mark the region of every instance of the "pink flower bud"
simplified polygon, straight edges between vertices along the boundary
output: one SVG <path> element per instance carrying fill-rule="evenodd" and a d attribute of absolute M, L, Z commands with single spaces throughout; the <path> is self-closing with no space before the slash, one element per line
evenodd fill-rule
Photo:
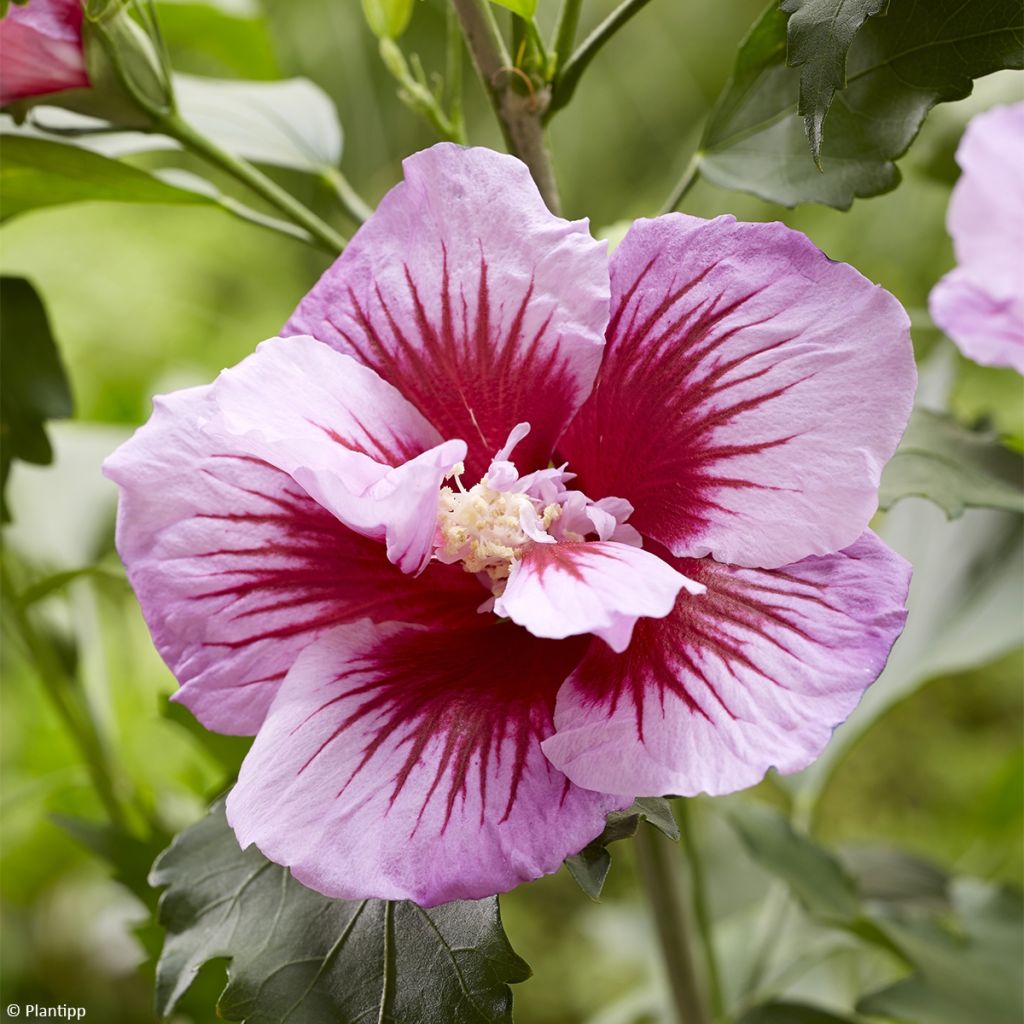
<path fill-rule="evenodd" d="M 89 86 L 82 46 L 82 10 L 78 0 L 32 0 L 24 6 L 13 5 L 0 23 L 0 105 L 19 99 Z"/>

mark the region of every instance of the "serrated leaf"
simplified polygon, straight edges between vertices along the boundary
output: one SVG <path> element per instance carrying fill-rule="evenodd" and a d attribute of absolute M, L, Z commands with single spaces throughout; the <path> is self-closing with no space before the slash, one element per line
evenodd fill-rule
<path fill-rule="evenodd" d="M 797 832 L 782 813 L 766 805 L 750 803 L 734 803 L 726 812 L 748 851 L 758 864 L 785 882 L 810 914 L 824 920 L 846 925 L 855 921 L 859 914 L 860 900 L 855 884 L 832 854 L 809 837 Z"/>
<path fill-rule="evenodd" d="M 815 162 L 819 159 L 824 119 L 831 105 L 835 92 L 846 86 L 846 56 L 856 34 L 868 18 L 880 14 L 886 7 L 889 0 L 781 0 L 780 9 L 790 15 L 787 28 L 787 64 L 801 69 L 799 91 L 798 112 L 804 119 L 805 130 Z"/>
<path fill-rule="evenodd" d="M 526 19 L 532 19 L 536 13 L 537 7 L 537 0 L 492 0 L 492 2 L 505 8 Z"/>
<path fill-rule="evenodd" d="M 315 1024 L 354 1024 L 372 1019 L 398 1024 L 511 1024 L 511 993 L 507 985 L 528 978 L 529 967 L 513 952 L 502 929 L 497 898 L 449 903 L 426 911 L 409 902 L 331 900 L 297 883 L 286 870 L 268 861 L 253 847 L 241 852 L 219 803 L 206 818 L 179 835 L 154 865 L 150 883 L 167 888 L 160 902 L 160 919 L 168 934 L 157 970 L 157 1002 L 160 1013 L 169 1014 L 202 964 L 216 958 L 230 958 L 229 981 L 216 1007 L 219 1018 L 253 1024 L 282 1024 L 286 1020 Z"/>
<path fill-rule="evenodd" d="M 362 0 L 364 16 L 373 34 L 379 39 L 396 39 L 405 31 L 411 18 L 413 10 L 413 0 Z"/>
<path fill-rule="evenodd" d="M 97 200 L 123 202 L 187 205 L 211 205 L 208 197 L 169 184 L 144 171 L 77 146 L 39 139 L 5 134 L 3 138 L 3 159 L 0 163 L 0 191 L 3 195 L 2 216 L 4 220 L 30 210 L 76 202 Z"/>
<path fill-rule="evenodd" d="M 953 888 L 956 932 L 944 927 L 936 918 L 908 913 L 878 917 L 878 922 L 918 970 L 911 976 L 861 999 L 856 1009 L 861 1013 L 930 1024 L 1003 1024 L 1024 1019 L 1024 991 L 1020 983 L 1020 965 L 1024 960 L 1024 904 L 1018 891 L 969 879 L 958 879 Z"/>
<path fill-rule="evenodd" d="M 736 1024 L 855 1024 L 852 1017 L 838 1015 L 826 1010 L 808 1004 L 783 1001 L 772 1001 L 747 1010 L 738 1020 Z"/>
<path fill-rule="evenodd" d="M 8 518 L 4 495 L 11 462 L 16 459 L 39 465 L 49 464 L 52 460 L 52 451 L 45 427 L 46 420 L 70 417 L 73 411 L 72 399 L 64 368 L 50 328 L 49 321 L 41 299 L 30 282 L 20 277 L 3 276 L 0 280 L 0 321 L 3 331 L 3 344 L 0 348 L 0 504 L 4 521 Z"/>
<path fill-rule="evenodd" d="M 900 180 L 895 160 L 907 150 L 932 106 L 969 95 L 973 79 L 1006 68 L 1020 68 L 1024 62 L 1024 35 L 1017 0 L 930 0 L 890 0 L 887 16 L 870 18 L 856 35 L 846 57 L 846 87 L 837 93 L 824 124 L 820 171 L 813 163 L 799 113 L 800 70 L 786 66 L 787 17 L 772 3 L 740 46 L 734 71 L 707 124 L 699 151 L 700 174 L 721 187 L 748 192 L 787 206 L 814 201 L 846 210 L 854 199 L 890 191 Z"/>
<path fill-rule="evenodd" d="M 659 797 L 637 799 L 627 810 L 612 812 L 607 817 L 603 832 L 577 854 L 565 859 L 565 865 L 570 874 L 580 887 L 594 901 L 599 898 L 611 866 L 611 856 L 607 848 L 609 844 L 635 836 L 642 822 L 646 821 L 673 840 L 679 840 L 680 834 L 669 800 Z"/>
<path fill-rule="evenodd" d="M 1024 457 L 1005 448 L 994 434 L 967 430 L 950 416 L 919 408 L 913 413 L 905 435 L 897 451 L 884 470 L 880 488 L 880 507 L 887 509 L 901 499 L 914 496 L 927 498 L 942 507 L 949 518 L 959 517 L 967 506 L 986 507 L 1024 513 Z"/>

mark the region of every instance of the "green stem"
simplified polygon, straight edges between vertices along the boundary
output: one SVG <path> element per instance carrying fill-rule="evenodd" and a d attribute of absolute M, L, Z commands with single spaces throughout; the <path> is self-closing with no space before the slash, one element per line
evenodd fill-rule
<path fill-rule="evenodd" d="M 465 124 L 463 114 L 463 84 L 462 80 L 463 64 L 463 41 L 458 18 L 454 8 L 450 6 L 446 8 L 446 40 L 445 85 L 447 105 L 449 119 L 457 133 L 465 140 Z"/>
<path fill-rule="evenodd" d="M 711 1015 L 716 1021 L 722 1019 L 724 1014 L 724 1000 L 720 974 L 714 946 L 712 921 L 707 896 L 707 887 L 703 861 L 695 838 L 690 809 L 690 800 L 684 798 L 675 802 L 675 808 L 680 827 L 682 845 L 689 867 L 694 915 L 703 950 Z"/>
<path fill-rule="evenodd" d="M 332 167 L 324 169 L 322 176 L 323 180 L 332 190 L 347 214 L 357 223 L 362 224 L 371 216 L 373 210 L 353 188 L 347 179 L 339 169 Z"/>
<path fill-rule="evenodd" d="M 560 69 L 555 81 L 552 101 L 546 113 L 545 120 L 549 119 L 569 102 L 584 72 L 596 55 L 618 30 L 651 1 L 649 0 L 624 0 L 584 41 Z"/>
<path fill-rule="evenodd" d="M 650 827 L 641 827 L 634 840 L 639 875 L 655 921 L 678 1024 L 712 1024 L 699 982 L 694 951 L 694 941 L 686 882 L 676 847 Z"/>
<path fill-rule="evenodd" d="M 489 0 L 451 0 L 459 18 L 467 47 L 486 90 L 510 151 L 526 163 L 542 196 L 550 210 L 556 214 L 560 212 L 560 202 L 552 162 L 544 140 L 543 117 L 549 98 L 547 89 L 532 91 L 529 96 L 520 95 L 511 85 L 515 70 L 495 21 Z"/>
<path fill-rule="evenodd" d="M 102 740 L 85 704 L 74 700 L 71 696 L 68 676 L 49 645 L 36 629 L 29 614 L 17 595 L 5 563 L 0 563 L 0 587 L 19 635 L 46 693 L 59 717 L 79 749 L 96 792 L 113 825 L 124 831 L 129 831 L 128 821 L 117 794 L 117 790 Z"/>
<path fill-rule="evenodd" d="M 697 181 L 700 175 L 700 163 L 703 151 L 697 150 L 691 157 L 679 181 L 660 212 L 662 215 L 676 210 Z"/>
<path fill-rule="evenodd" d="M 556 68 L 559 72 L 570 59 L 576 38 L 582 5 L 582 0 L 563 0 L 555 30 L 553 45 L 556 61 Z"/>
<path fill-rule="evenodd" d="M 271 179 L 246 161 L 233 155 L 196 131 L 175 113 L 160 115 L 155 129 L 175 139 L 188 149 L 240 181 L 299 226 L 306 230 L 326 252 L 336 255 L 344 248 L 347 241 L 330 226 Z"/>

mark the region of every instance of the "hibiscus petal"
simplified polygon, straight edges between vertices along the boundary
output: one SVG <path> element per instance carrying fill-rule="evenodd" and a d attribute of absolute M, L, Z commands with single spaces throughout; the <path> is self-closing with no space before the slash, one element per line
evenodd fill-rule
<path fill-rule="evenodd" d="M 985 282 L 963 268 L 957 268 L 944 276 L 932 290 L 929 297 L 929 311 L 936 324 L 955 342 L 964 355 L 982 365 L 1000 367 L 1009 366 L 1024 375 L 1024 281 L 1017 293 L 997 298 Z"/>
<path fill-rule="evenodd" d="M 219 376 L 211 392 L 218 410 L 207 429 L 229 435 L 233 445 L 290 474 L 319 502 L 350 527 L 369 537 L 387 540 L 388 556 L 406 572 L 420 571 L 430 558 L 436 525 L 438 492 L 445 475 L 466 455 L 463 441 L 443 441 L 434 429 L 398 391 L 366 367 L 306 336 L 263 342 L 252 355 Z"/>
<path fill-rule="evenodd" d="M 310 334 L 372 367 L 417 406 L 444 437 L 462 437 L 468 442 L 467 477 L 477 480 L 516 424 L 527 420 L 533 429 L 517 450 L 516 463 L 523 472 L 545 466 L 554 443 L 589 392 L 600 361 L 608 312 L 608 276 L 605 244 L 591 239 L 585 221 L 567 222 L 548 213 L 524 163 L 489 150 L 441 144 L 405 159 L 405 181 L 395 187 L 299 306 L 283 332 Z"/>
<path fill-rule="evenodd" d="M 332 897 L 410 899 L 426 907 L 450 900 L 485 897 L 552 871 L 601 831 L 606 813 L 627 801 L 574 787 L 542 755 L 539 742 L 551 733 L 554 695 L 586 646 L 580 641 L 539 641 L 508 623 L 472 630 L 440 632 L 390 624 L 357 623 L 334 630 L 302 654 L 287 678 L 245 762 L 227 804 L 228 817 L 243 847 L 255 843 L 269 859 L 288 866 L 301 883 Z"/>
<path fill-rule="evenodd" d="M 406 576 L 386 559 L 383 546 L 346 528 L 286 474 L 246 454 L 229 449 L 199 426 L 215 412 L 209 386 L 156 398 L 153 418 L 107 460 L 104 470 L 122 489 L 116 542 L 157 647 L 182 686 L 175 698 L 186 704 L 207 727 L 226 733 L 255 734 L 285 674 L 303 648 L 338 623 L 368 617 L 378 620 L 406 619 L 435 625 L 474 621 L 482 590 L 476 580 L 456 568 L 432 564 L 419 579 Z"/>
<path fill-rule="evenodd" d="M 558 639 L 590 632 L 602 638 L 614 651 L 623 651 L 629 644 L 635 623 L 641 616 L 660 618 L 672 611 L 681 588 L 694 595 L 704 590 L 657 556 L 632 545 L 609 541 L 605 542 L 536 544 L 513 567 L 505 590 L 495 603 L 495 613 L 506 616 L 538 637 Z"/>
<path fill-rule="evenodd" d="M 708 560 L 675 562 L 681 571 L 707 585 L 702 598 L 683 597 L 669 618 L 640 622 L 628 651 L 618 656 L 597 643 L 558 695 L 555 719 L 557 733 L 543 743 L 544 752 L 575 784 L 611 792 L 723 794 L 756 784 L 772 765 L 783 774 L 803 769 L 821 753 L 835 726 L 848 716 L 869 684 L 879 675 L 905 620 L 904 604 L 911 574 L 909 564 L 869 532 L 843 552 L 805 560 L 776 571 L 736 568 Z"/>
<path fill-rule="evenodd" d="M 846 547 L 857 539 L 876 509 L 880 471 L 898 443 L 910 412 L 915 378 L 908 319 L 896 299 L 846 265 L 829 261 L 806 237 L 779 224 L 743 224 L 725 216 L 709 222 L 681 214 L 636 223 L 612 258 L 613 311 L 605 360 L 593 394 L 559 445 L 582 490 L 593 497 L 616 495 L 635 505 L 630 524 L 683 557 L 711 556 L 735 564 L 772 568 Z"/>
<path fill-rule="evenodd" d="M 0 104 L 7 104 L 15 100 L 89 85 L 82 45 L 82 6 L 79 0 L 36 0 L 30 5 L 15 5 L 8 10 L 0 22 L 0 51 L 4 55 L 0 65 Z"/>

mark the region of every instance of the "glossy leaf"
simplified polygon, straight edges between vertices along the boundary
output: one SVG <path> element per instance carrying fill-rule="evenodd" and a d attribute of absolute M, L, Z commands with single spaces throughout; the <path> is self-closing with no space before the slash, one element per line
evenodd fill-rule
<path fill-rule="evenodd" d="M 833 855 L 809 837 L 797 832 L 782 813 L 764 804 L 738 802 L 730 805 L 727 815 L 751 855 L 758 864 L 785 882 L 810 914 L 822 919 L 845 924 L 855 920 L 859 912 L 859 894 L 854 883 Z"/>
<path fill-rule="evenodd" d="M 787 20 L 773 2 L 741 45 L 732 76 L 706 126 L 699 153 L 699 170 L 707 179 L 725 188 L 749 192 L 787 206 L 814 201 L 846 210 L 855 198 L 887 192 L 900 182 L 895 160 L 907 150 L 930 109 L 937 103 L 959 99 L 970 93 L 973 79 L 1006 68 L 1020 68 L 1024 59 L 1020 13 L 1016 0 L 930 0 L 891 0 L 886 16 L 870 18 L 856 35 L 846 57 L 846 87 L 837 94 L 825 122 L 820 171 L 809 152 L 802 121 L 798 113 L 801 72 L 786 65 Z"/>
<path fill-rule="evenodd" d="M 1024 991 L 1020 983 L 1020 966 L 1024 959 L 1024 904 L 1018 891 L 969 879 L 960 879 L 953 886 L 954 916 L 953 929 L 945 927 L 938 919 L 909 913 L 888 915 L 878 921 L 917 969 L 914 974 L 862 999 L 856 1008 L 861 1013 L 930 1024 L 1006 1024 L 1024 1019 Z"/>
<path fill-rule="evenodd" d="M 0 189 L 3 195 L 3 220 L 34 209 L 92 200 L 183 205 L 203 205 L 212 203 L 208 197 L 169 184 L 142 170 L 76 146 L 34 138 L 5 135 L 3 139 L 3 159 L 0 163 Z"/>
<path fill-rule="evenodd" d="M 836 91 L 846 86 L 846 56 L 856 34 L 867 18 L 883 12 L 889 0 L 781 0 L 780 9 L 790 15 L 787 28 L 787 64 L 801 69 L 798 108 L 798 113 L 803 116 L 805 129 L 815 161 L 819 158 L 824 120 Z"/>
<path fill-rule="evenodd" d="M 950 518 L 961 516 L 967 506 L 986 507 L 1024 513 L 1024 458 L 1002 446 L 994 435 L 967 430 L 951 417 L 924 409 L 916 409 L 900 446 L 884 470 L 880 489 L 880 506 L 887 509 L 903 498 L 914 496 L 928 498 L 942 507 Z"/>
<path fill-rule="evenodd" d="M 584 892 L 593 900 L 599 899 L 611 865 L 611 855 L 607 848 L 612 842 L 634 837 L 644 820 L 673 840 L 679 840 L 680 833 L 668 800 L 661 798 L 640 798 L 628 809 L 611 813 L 607 816 L 605 830 L 579 853 L 566 859 L 565 864 L 570 874 Z"/>
<path fill-rule="evenodd" d="M 44 427 L 47 420 L 72 416 L 72 399 L 64 368 L 50 328 L 49 321 L 41 299 L 30 282 L 22 278 L 4 276 L 0 281 L 0 320 L 3 326 L 3 343 L 0 349 L 0 484 L 5 492 L 10 467 L 14 458 L 41 466 L 52 462 L 52 449 Z M 8 518 L 4 501 L 3 520 Z"/>
<path fill-rule="evenodd" d="M 150 883 L 168 888 L 160 900 L 160 919 L 168 934 L 157 970 L 158 1011 L 168 1016 L 202 964 L 216 958 L 230 958 L 229 981 L 216 1006 L 218 1018 L 255 1024 L 282 1024 L 287 1020 L 315 1024 L 349 1024 L 375 1019 L 393 1024 L 483 1024 L 512 1021 L 509 984 L 527 979 L 529 967 L 513 952 L 503 932 L 496 898 L 450 903 L 426 911 L 409 902 L 331 900 L 298 884 L 286 870 L 267 861 L 254 846 L 241 852 L 219 804 L 206 818 L 179 835 L 154 865 Z"/>

